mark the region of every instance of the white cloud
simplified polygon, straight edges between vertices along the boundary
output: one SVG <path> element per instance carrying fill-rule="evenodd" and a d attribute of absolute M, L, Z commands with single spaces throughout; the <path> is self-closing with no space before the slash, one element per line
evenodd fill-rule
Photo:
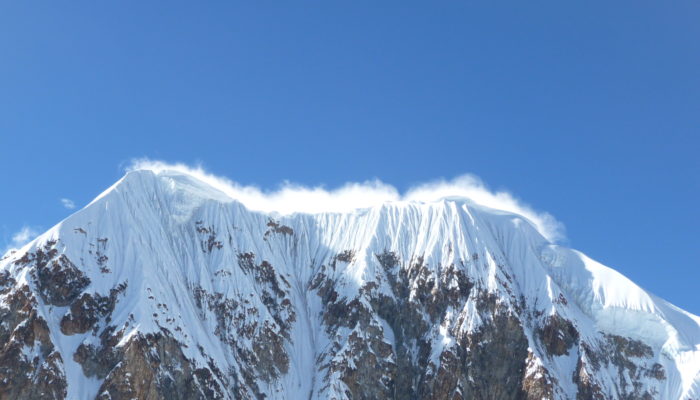
<path fill-rule="evenodd" d="M 37 236 L 38 236 L 39 232 L 28 226 L 22 226 L 21 230 L 12 235 L 10 243 L 6 246 L 2 253 L 4 254 L 13 249 L 19 249 Z"/>
<path fill-rule="evenodd" d="M 65 198 L 61 198 L 60 201 L 63 206 L 67 209 L 73 209 L 75 208 L 75 204 L 71 199 Z"/>
<path fill-rule="evenodd" d="M 311 213 L 328 212 L 346 212 L 354 209 L 369 207 L 392 201 L 409 201 L 430 202 L 452 197 L 465 198 L 479 205 L 518 214 L 529 220 L 544 236 L 553 241 L 564 239 L 564 226 L 548 213 L 536 211 L 506 191 L 492 192 L 477 176 L 466 174 L 451 180 L 440 180 L 418 185 L 401 194 L 395 187 L 377 180 L 372 180 L 358 183 L 354 182 L 347 183 L 336 189 L 328 190 L 321 186 L 309 187 L 286 182 L 275 191 L 267 191 L 255 186 L 244 186 L 228 179 L 210 174 L 200 166 L 193 167 L 180 163 L 173 164 L 146 159 L 133 160 L 127 171 L 138 170 L 150 170 L 156 173 L 169 170 L 189 174 L 209 184 L 253 210 L 286 214 L 297 212 Z"/>

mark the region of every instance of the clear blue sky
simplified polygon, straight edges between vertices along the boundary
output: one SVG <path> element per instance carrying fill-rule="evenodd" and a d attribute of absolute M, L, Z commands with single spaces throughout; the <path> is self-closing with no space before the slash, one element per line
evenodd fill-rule
<path fill-rule="evenodd" d="M 0 248 L 21 228 L 46 229 L 71 213 L 59 201 L 67 197 L 81 207 L 122 175 L 124 165 L 135 156 L 203 164 L 211 171 L 244 183 L 273 188 L 285 179 L 304 184 L 324 184 L 329 187 L 375 177 L 404 189 L 418 182 L 472 172 L 495 189 L 507 189 L 537 209 L 550 212 L 566 225 L 570 245 L 623 272 L 643 287 L 700 315 L 700 160 L 700 2 L 680 1 L 512 2 L 345 2 L 130 2 L 4 2 L 0 7 L 0 184 Z"/>

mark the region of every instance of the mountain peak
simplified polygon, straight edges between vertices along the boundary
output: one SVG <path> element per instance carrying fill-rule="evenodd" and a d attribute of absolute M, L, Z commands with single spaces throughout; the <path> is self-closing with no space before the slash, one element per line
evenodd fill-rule
<path fill-rule="evenodd" d="M 18 252 L 0 261 L 0 358 L 8 367 L 0 365 L 0 397 L 115 398 L 497 398 L 501 399 L 640 398 L 684 399 L 700 395 L 700 319 L 649 294 L 622 275 L 578 252 L 549 242 L 525 216 L 450 196 L 374 198 L 369 207 L 330 212 L 278 214 L 265 210 L 283 199 L 316 197 L 279 197 L 185 171 L 164 168 L 131 171 L 91 203 Z M 366 193 L 350 187 L 343 195 Z M 320 193 L 323 201 L 339 199 Z"/>

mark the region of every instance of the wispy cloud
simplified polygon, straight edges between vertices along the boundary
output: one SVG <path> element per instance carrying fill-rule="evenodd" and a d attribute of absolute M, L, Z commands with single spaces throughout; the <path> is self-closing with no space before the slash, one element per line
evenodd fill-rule
<path fill-rule="evenodd" d="M 67 209 L 73 209 L 75 208 L 75 204 L 71 199 L 65 198 L 61 198 L 60 201 L 64 208 L 65 207 Z"/>
<path fill-rule="evenodd" d="M 476 175 L 466 174 L 451 180 L 439 180 L 418 185 L 401 194 L 394 186 L 375 180 L 360 182 L 349 182 L 336 189 L 329 190 L 319 186 L 309 187 L 286 182 L 275 191 L 267 191 L 255 186 L 245 186 L 225 178 L 210 174 L 200 166 L 193 167 L 180 163 L 169 163 L 146 159 L 134 160 L 127 170 L 150 170 L 157 173 L 169 170 L 189 174 L 213 186 L 253 210 L 286 214 L 297 212 L 311 213 L 328 212 L 344 212 L 359 208 L 369 207 L 392 201 L 409 201 L 430 202 L 453 197 L 465 198 L 480 205 L 521 215 L 530 221 L 543 236 L 553 241 L 561 240 L 565 238 L 563 225 L 548 213 L 535 210 L 506 191 L 492 191 Z"/>
<path fill-rule="evenodd" d="M 28 226 L 23 226 L 19 231 L 13 234 L 10 241 L 3 250 L 2 255 L 11 250 L 20 248 L 36 237 L 39 233 L 34 229 Z"/>

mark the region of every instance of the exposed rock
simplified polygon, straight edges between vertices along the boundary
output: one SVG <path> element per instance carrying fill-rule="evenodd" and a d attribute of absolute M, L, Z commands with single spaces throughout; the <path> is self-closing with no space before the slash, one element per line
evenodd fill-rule
<path fill-rule="evenodd" d="M 101 318 L 110 314 L 114 308 L 116 299 L 116 295 L 112 296 L 103 296 L 96 294 L 83 293 L 80 297 L 73 302 L 70 307 L 70 311 L 62 318 L 60 325 L 62 334 L 71 335 L 78 333 L 84 333 L 91 329 Z"/>
<path fill-rule="evenodd" d="M 24 285 L 5 295 L 3 305 L 0 309 L 0 399 L 63 399 L 66 395 L 66 382 L 62 367 L 62 360 L 51 341 L 48 327 L 46 321 L 36 314 L 37 303 L 28 286 Z"/>
<path fill-rule="evenodd" d="M 586 364 L 582 359 L 579 359 L 573 377 L 573 381 L 577 386 L 577 400 L 605 400 L 606 396 L 603 394 L 601 386 L 599 385 L 587 371 Z"/>
<path fill-rule="evenodd" d="M 547 354 L 557 356 L 569 354 L 569 349 L 578 341 L 579 333 L 571 322 L 557 314 L 555 314 L 546 318 L 543 324 L 537 331 L 539 338 L 546 348 Z"/>
<path fill-rule="evenodd" d="M 352 299 L 338 298 L 333 281 L 327 278 L 322 269 L 311 285 L 317 291 L 325 306 L 323 317 L 324 325 L 331 336 L 341 327 L 354 330 L 345 343 L 340 342 L 323 357 L 331 361 L 325 365 L 327 386 L 332 386 L 334 376 L 344 383 L 349 398 L 452 398 L 517 399 L 526 397 L 523 385 L 528 343 L 518 317 L 499 304 L 497 297 L 484 292 L 472 292 L 473 285 L 463 272 L 451 265 L 440 269 L 440 275 L 436 276 L 428 270 L 421 257 L 414 258 L 408 268 L 401 268 L 395 254 L 386 252 L 376 256 L 386 274 L 386 280 L 392 288 L 393 297 L 373 293 L 376 285 L 368 284 L 361 290 L 362 296 Z M 444 320 L 447 309 L 462 305 L 471 296 L 481 304 L 480 310 L 486 323 L 476 332 L 456 336 L 454 345 L 441 350 L 437 366 L 428 360 L 434 350 L 431 338 L 431 324 L 424 316 L 436 321 Z M 387 346 L 385 334 L 376 321 L 375 315 L 385 320 L 391 328 L 395 347 Z M 536 394 L 534 382 L 525 388 Z"/>
<path fill-rule="evenodd" d="M 548 370 L 543 366 L 541 361 L 531 352 L 529 352 L 526 362 L 526 368 L 524 377 L 522 383 L 522 389 L 525 393 L 528 400 L 533 400 L 554 399 L 554 380 L 550 375 Z"/>
<path fill-rule="evenodd" d="M 289 226 L 283 225 L 276 221 L 271 218 L 266 225 L 270 228 L 264 233 L 264 239 L 267 239 L 270 235 L 275 234 L 285 235 L 292 236 L 294 233 L 293 229 Z"/>
<path fill-rule="evenodd" d="M 195 229 L 200 236 L 200 247 L 203 252 L 207 253 L 211 253 L 214 248 L 219 249 L 223 248 L 223 243 L 219 240 L 217 240 L 217 235 L 216 231 L 213 226 L 204 227 L 202 221 L 197 221 Z"/>
<path fill-rule="evenodd" d="M 56 241 L 49 241 L 42 247 L 38 248 L 32 253 L 27 253 L 16 263 L 25 266 L 29 265 L 33 266 L 33 273 L 39 293 L 46 303 L 58 306 L 65 306 L 70 304 L 90 282 L 90 279 L 81 271 L 63 254 L 58 255 L 58 251 L 55 247 L 57 243 Z"/>
<path fill-rule="evenodd" d="M 90 343 L 83 343 L 79 345 L 73 357 L 74 360 L 81 365 L 84 373 L 87 377 L 96 377 L 103 380 L 110 372 L 123 358 L 123 347 L 116 347 L 123 335 L 122 331 L 115 332 L 115 327 L 109 326 L 102 331 L 99 337 L 99 345 L 94 345 Z"/>
<path fill-rule="evenodd" d="M 219 399 L 224 398 L 224 390 L 219 381 L 209 369 L 203 368 L 195 368 L 182 352 L 180 344 L 172 338 L 165 334 L 150 334 L 134 336 L 124 348 L 117 366 L 109 372 L 99 390 L 98 400 L 121 399 L 165 400 L 180 399 Z"/>
<path fill-rule="evenodd" d="M 658 398 L 656 391 L 644 384 L 644 379 L 650 377 L 660 381 L 666 379 L 665 371 L 661 365 L 654 361 L 654 352 L 650 346 L 638 340 L 615 335 L 604 334 L 598 342 L 592 345 L 582 343 L 581 354 L 573 379 L 579 388 L 579 399 L 589 398 L 602 399 L 607 397 L 603 395 L 602 384 L 596 379 L 596 373 L 605 367 L 609 370 L 617 371 L 618 385 L 617 398 L 628 400 L 639 399 L 651 399 Z"/>

